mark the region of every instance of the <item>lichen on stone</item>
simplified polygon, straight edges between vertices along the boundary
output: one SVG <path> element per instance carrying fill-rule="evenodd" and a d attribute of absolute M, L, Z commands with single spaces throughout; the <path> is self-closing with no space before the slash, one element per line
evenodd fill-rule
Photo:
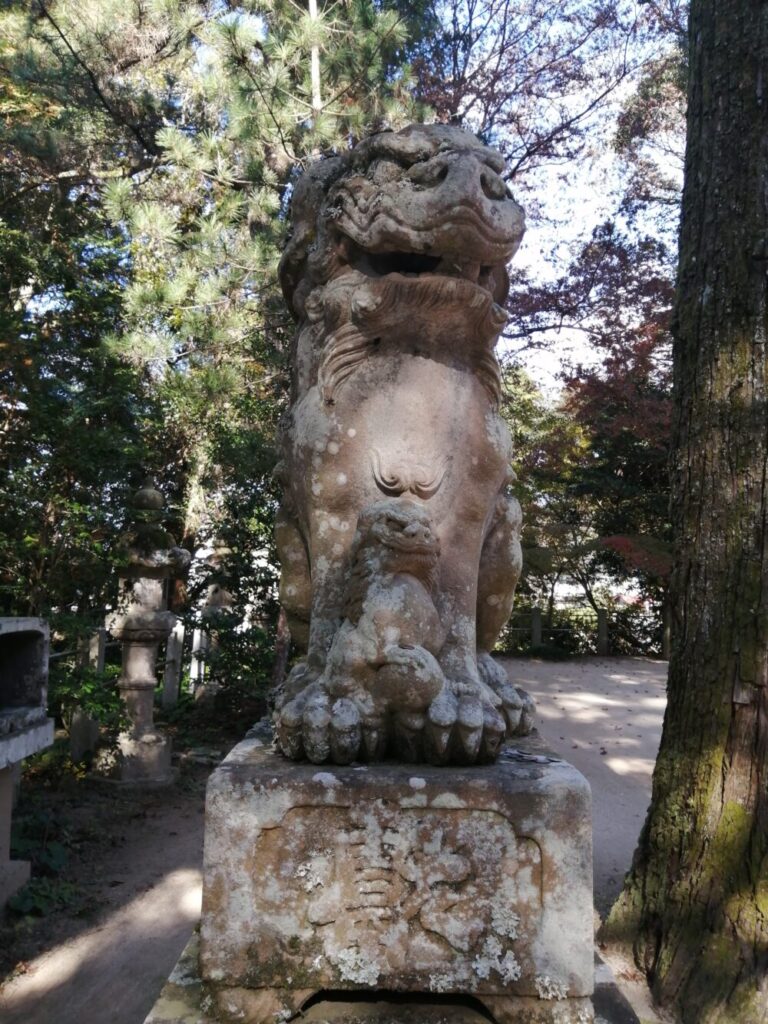
<path fill-rule="evenodd" d="M 559 1000 L 567 998 L 567 987 L 564 983 L 553 980 L 547 975 L 537 975 L 534 982 L 539 998 L 543 1000 Z"/>
<path fill-rule="evenodd" d="M 457 980 L 454 976 L 448 973 L 433 973 L 429 975 L 429 987 L 431 991 L 438 992 L 449 992 L 456 986 Z"/>
<path fill-rule="evenodd" d="M 505 950 L 497 937 L 493 935 L 486 938 L 482 951 L 473 962 L 473 970 L 477 977 L 484 980 L 489 978 L 492 970 L 498 973 L 505 983 L 509 984 L 519 979 L 521 975 L 521 968 L 512 950 Z"/>
<path fill-rule="evenodd" d="M 314 869 L 311 863 L 305 862 L 297 867 L 296 872 L 296 876 L 304 881 L 302 886 L 305 892 L 310 893 L 316 888 L 323 886 L 323 882 Z"/>
<path fill-rule="evenodd" d="M 518 938 L 520 920 L 519 915 L 510 909 L 506 900 L 493 903 L 491 911 L 491 923 L 493 928 L 496 933 L 512 940 Z"/>
<path fill-rule="evenodd" d="M 337 953 L 333 959 L 342 979 L 356 984 L 373 986 L 377 983 L 380 973 L 379 967 L 372 961 L 367 959 L 358 949 L 344 949 Z"/>

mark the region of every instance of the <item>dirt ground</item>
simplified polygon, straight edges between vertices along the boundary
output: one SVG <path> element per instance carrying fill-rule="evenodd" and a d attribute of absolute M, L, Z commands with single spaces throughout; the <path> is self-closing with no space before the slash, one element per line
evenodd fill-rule
<path fill-rule="evenodd" d="M 210 768 L 188 768 L 173 787 L 140 795 L 73 780 L 46 787 L 28 786 L 18 812 L 37 808 L 54 815 L 70 852 L 65 874 L 78 895 L 74 903 L 43 918 L 7 918 L 0 926 L 0 976 L 7 975 L 0 987 L 0 1022 L 11 1024 L 142 1024 L 199 918 L 202 848 L 204 783 Z M 618 891 L 632 854 L 650 796 L 650 781 L 663 718 L 666 664 L 642 659 L 590 659 L 561 663 L 511 659 L 506 663 L 516 684 L 526 687 L 538 701 L 538 727 L 550 746 L 584 773 L 593 789 L 596 905 L 603 914 Z"/>
<path fill-rule="evenodd" d="M 74 906 L 39 918 L 8 918 L 0 930 L 0 965 L 10 974 L 0 989 L 0 1022 L 8 1024 L 141 1024 L 199 919 L 200 908 L 204 786 L 208 770 L 198 769 L 186 773 L 172 788 L 134 796 L 100 784 L 79 784 L 48 795 L 36 794 L 36 804 L 55 806 L 58 819 L 64 822 L 73 850 L 65 873 L 78 892 Z M 23 813 L 30 805 L 22 800 L 18 809 Z"/>
<path fill-rule="evenodd" d="M 593 802 L 595 906 L 603 917 L 621 890 L 650 801 L 652 773 L 658 749 L 666 701 L 667 663 L 643 658 L 585 659 L 563 662 L 508 659 L 505 664 L 515 684 L 524 687 L 537 701 L 537 728 L 556 754 L 573 764 L 591 783 Z"/>

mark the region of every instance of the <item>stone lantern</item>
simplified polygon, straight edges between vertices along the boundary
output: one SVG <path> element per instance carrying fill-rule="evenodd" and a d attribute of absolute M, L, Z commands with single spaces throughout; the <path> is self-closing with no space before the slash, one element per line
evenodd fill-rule
<path fill-rule="evenodd" d="M 110 774 L 125 783 L 163 783 L 171 781 L 171 741 L 159 731 L 154 722 L 154 693 L 156 685 L 156 664 L 159 644 L 167 639 L 176 622 L 176 616 L 167 609 L 169 580 L 183 573 L 191 561 L 190 552 L 176 546 L 174 539 L 163 527 L 165 499 L 150 481 L 146 481 L 133 497 L 131 507 L 133 521 L 121 540 L 124 557 L 120 571 L 120 591 L 117 610 L 107 622 L 110 633 L 122 643 L 122 672 L 118 682 L 130 725 L 118 738 L 118 755 Z"/>

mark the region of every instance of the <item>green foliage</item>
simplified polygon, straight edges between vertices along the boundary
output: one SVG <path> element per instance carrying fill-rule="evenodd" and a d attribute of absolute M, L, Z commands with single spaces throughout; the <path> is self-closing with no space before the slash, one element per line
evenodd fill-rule
<path fill-rule="evenodd" d="M 52 663 L 49 678 L 49 712 L 69 725 L 73 712 L 79 710 L 100 723 L 104 741 L 113 740 L 126 724 L 125 707 L 116 685 L 119 672 L 118 666 L 109 666 L 103 675 L 85 667 L 77 667 L 57 660 Z"/>
<path fill-rule="evenodd" d="M 68 740 L 63 737 L 57 737 L 52 746 L 24 760 L 24 778 L 38 784 L 44 789 L 56 791 L 67 786 L 74 780 L 79 780 L 83 778 L 87 770 L 84 764 L 72 762 Z"/>
<path fill-rule="evenodd" d="M 8 909 L 19 915 L 47 916 L 59 910 L 71 907 L 79 903 L 82 898 L 82 892 L 78 886 L 64 879 L 45 877 L 39 877 L 31 880 L 6 902 Z"/>
<path fill-rule="evenodd" d="M 70 851 L 75 841 L 72 833 L 53 811 L 46 809 L 37 809 L 24 814 L 15 814 L 13 821 L 11 840 L 11 853 L 14 858 L 31 860 L 36 874 L 59 875 L 67 865 Z"/>
<path fill-rule="evenodd" d="M 497 645 L 498 652 L 510 655 L 542 658 L 548 660 L 562 660 L 577 656 L 597 654 L 597 615 L 593 608 L 564 605 L 556 608 L 542 617 L 542 643 L 534 647 L 531 637 L 531 607 L 523 600 L 517 606 Z M 655 611 L 640 604 L 623 605 L 610 602 L 604 595 L 600 603 L 608 606 L 609 655 L 658 657 L 662 644 L 660 617 Z"/>
<path fill-rule="evenodd" d="M 592 608 L 562 607 L 553 610 L 552 616 L 546 616 L 542 623 L 542 644 L 533 645 L 531 635 L 531 625 L 532 607 L 521 603 L 516 608 L 497 645 L 499 651 L 507 654 L 530 657 L 539 657 L 548 660 L 563 660 L 580 655 L 595 654 L 597 646 L 597 616 Z"/>
<path fill-rule="evenodd" d="M 82 627 L 99 624 L 115 600 L 117 545 L 129 493 L 149 471 L 171 500 L 174 536 L 192 551 L 206 545 L 227 552 L 174 593 L 174 607 L 192 624 L 208 587 L 219 581 L 232 596 L 232 614 L 245 628 L 219 626 L 208 673 L 242 703 L 265 687 L 276 605 L 272 542 L 274 437 L 287 401 L 287 360 L 293 328 L 275 281 L 292 187 L 300 170 L 315 157 L 348 147 L 368 132 L 422 118 L 425 98 L 444 116 L 472 123 L 513 157 L 514 173 L 580 151 L 591 114 L 630 67 L 606 55 L 624 51 L 629 23 L 620 3 L 589 12 L 575 2 L 555 7 L 533 0 L 516 10 L 492 1 L 483 11 L 458 3 L 407 0 L 319 2 L 317 18 L 288 0 L 122 2 L 55 0 L 33 6 L 16 0 L 0 12 L 0 53 L 4 85 L 0 106 L 0 610 L 12 614 L 45 614 L 60 622 L 58 648 L 73 646 Z M 544 601 L 563 572 L 577 578 L 589 594 L 599 571 L 627 572 L 628 553 L 648 569 L 647 523 L 596 522 L 586 488 L 618 488 L 618 475 L 609 471 L 619 446 L 599 448 L 587 400 L 573 389 L 570 408 L 549 408 L 524 376 L 509 372 L 510 417 L 519 451 L 519 492 L 526 508 L 527 575 L 522 590 Z M 62 663 L 52 674 L 52 702 L 65 717 L 76 703 L 115 728 L 116 694 L 83 671 Z M 605 235 L 593 239 L 570 276 L 570 295 L 585 293 L 594 270 L 604 274 L 603 294 L 628 294 L 604 268 L 634 266 Z M 657 102 L 674 72 L 661 61 L 627 105 L 623 131 L 656 130 L 666 116 Z M 568 306 L 526 286 L 535 331 L 544 312 Z M 637 491 L 625 488 L 625 511 L 637 504 Z M 512 38 L 536 41 L 522 51 Z M 584 478 L 584 464 L 604 471 Z"/>
<path fill-rule="evenodd" d="M 419 5 L 352 0 L 321 6 L 316 20 L 287 2 L 122 4 L 112 0 L 53 0 L 43 6 L 11 1 L 0 14 L 4 90 L 0 102 L 0 425 L 0 611 L 60 617 L 60 646 L 72 647 L 82 625 L 99 623 L 115 598 L 116 548 L 128 495 L 148 471 L 154 474 L 174 507 L 176 535 L 191 549 L 212 539 L 231 550 L 226 571 L 238 612 L 261 608 L 264 635 L 246 645 L 235 631 L 222 631 L 219 655 L 229 685 L 242 685 L 228 670 L 241 655 L 250 679 L 264 676 L 257 666 L 269 643 L 274 577 L 270 548 L 275 428 L 286 394 L 285 356 L 293 328 L 277 292 L 276 273 L 294 174 L 315 154 L 344 146 L 385 120 L 396 125 L 417 117 L 405 58 L 418 24 Z M 52 701 L 65 716 L 76 702 L 114 722 L 113 692 L 71 665 L 53 671 Z M 313 47 L 320 56 L 319 107 L 311 60 Z M 205 591 L 203 578 L 191 584 L 190 600 Z"/>

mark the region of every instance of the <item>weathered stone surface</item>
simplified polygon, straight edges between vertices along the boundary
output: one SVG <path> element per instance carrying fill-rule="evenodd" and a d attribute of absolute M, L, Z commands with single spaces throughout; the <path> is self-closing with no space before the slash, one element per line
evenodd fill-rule
<path fill-rule="evenodd" d="M 30 877 L 30 865 L 27 861 L 10 861 L 10 837 L 14 784 L 12 767 L 53 743 L 54 721 L 48 718 L 46 709 L 49 651 L 49 627 L 42 619 L 27 617 L 2 617 L 0 621 L 0 908 Z"/>
<path fill-rule="evenodd" d="M 355 1001 L 346 998 L 322 999 L 302 1011 L 301 1021 L 317 1024 L 417 1024 L 487 1024 L 488 1016 L 480 1004 L 470 1001 L 445 1001 L 445 997 L 434 997 L 427 1001 L 411 1001 L 401 998 L 396 1000 L 390 993 L 389 998 L 375 996 L 369 1001 Z M 193 935 L 144 1024 L 222 1024 L 209 998 L 203 991 L 198 964 L 198 935 Z M 515 1016 L 511 1018 L 499 1017 L 499 1024 L 508 1020 L 510 1024 L 583 1024 L 592 1020 L 591 1008 L 587 999 L 550 1002 L 521 998 L 514 1002 Z M 628 1017 L 611 1015 L 596 1020 L 594 1024 L 628 1024 Z"/>
<path fill-rule="evenodd" d="M 325 768 L 283 762 L 257 739 L 241 742 L 211 777 L 207 798 L 203 910 L 201 933 L 201 970 L 222 1021 L 261 1022 L 292 1014 L 317 991 L 387 991 L 477 996 L 500 1020 L 519 1010 L 519 1020 L 551 1021 L 551 1003 L 585 1014 L 592 988 L 592 892 L 590 796 L 586 781 L 570 765 L 538 752 L 533 740 L 520 740 L 520 750 L 506 749 L 496 765 L 451 770 L 390 764 Z"/>
<path fill-rule="evenodd" d="M 294 669 L 278 702 L 278 740 L 285 755 L 318 763 L 376 760 L 387 754 L 435 764 L 492 762 L 504 738 L 530 728 L 530 704 L 489 655 L 509 615 L 521 564 L 519 504 L 509 492 L 511 447 L 509 431 L 498 411 L 500 372 L 493 350 L 506 315 L 501 307 L 508 290 L 507 264 L 523 235 L 523 212 L 506 190 L 501 156 L 458 127 L 416 125 L 397 133 L 379 133 L 348 153 L 317 163 L 297 184 L 293 200 L 293 232 L 280 267 L 284 292 L 299 322 L 294 353 L 294 396 L 283 426 L 278 474 L 285 492 L 275 534 L 283 570 L 280 593 L 294 639 L 307 647 L 307 660 Z"/>
<path fill-rule="evenodd" d="M 46 707 L 47 691 L 49 650 L 49 627 L 42 619 L 35 617 L 1 617 L 0 622 L 0 709 Z"/>
<path fill-rule="evenodd" d="M 0 768 L 0 910 L 14 893 L 26 883 L 30 875 L 30 864 L 26 861 L 10 860 L 10 838 L 13 795 L 13 773 L 10 767 Z"/>
<path fill-rule="evenodd" d="M 198 966 L 198 954 L 199 946 L 198 935 L 195 933 L 184 950 L 153 1008 L 143 1024 L 216 1024 L 215 1019 L 203 1010 L 204 999 Z"/>
<path fill-rule="evenodd" d="M 54 720 L 46 717 L 44 713 L 41 717 L 36 717 L 32 725 L 28 723 L 22 728 L 11 730 L 4 735 L 0 735 L 0 769 L 16 764 L 51 745 L 54 738 Z"/>
<path fill-rule="evenodd" d="M 31 865 L 30 861 L 10 860 L 0 863 L 0 909 L 4 906 L 11 897 L 29 881 L 31 870 Z"/>

